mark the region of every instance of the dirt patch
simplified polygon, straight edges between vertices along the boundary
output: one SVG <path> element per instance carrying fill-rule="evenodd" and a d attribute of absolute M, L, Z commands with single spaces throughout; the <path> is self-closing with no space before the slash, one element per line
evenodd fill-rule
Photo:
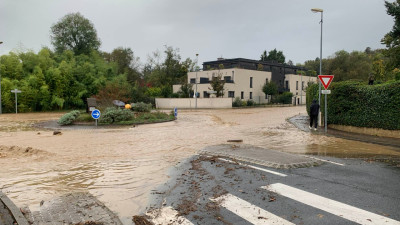
<path fill-rule="evenodd" d="M 12 146 L 8 146 L 0 145 L 0 158 L 15 157 L 24 157 L 41 156 L 45 156 L 50 154 L 49 152 L 37 149 L 31 148 L 33 147 L 29 147 L 23 148 L 25 147 Z"/>
<path fill-rule="evenodd" d="M 81 222 L 73 225 L 104 225 L 104 223 L 100 223 L 91 221 L 86 221 L 88 222 Z"/>
<path fill-rule="evenodd" d="M 149 221 L 148 220 L 145 216 L 133 216 L 132 222 L 133 221 L 135 225 L 152 225 L 154 224 Z"/>

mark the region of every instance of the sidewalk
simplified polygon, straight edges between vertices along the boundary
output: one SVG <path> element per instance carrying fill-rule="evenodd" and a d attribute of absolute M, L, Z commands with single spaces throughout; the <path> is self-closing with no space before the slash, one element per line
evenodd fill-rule
<path fill-rule="evenodd" d="M 319 134 L 325 134 L 329 136 L 332 136 L 340 138 L 352 140 L 364 142 L 381 145 L 389 146 L 399 148 L 400 152 L 400 138 L 396 138 L 382 137 L 363 134 L 354 133 L 343 131 L 337 130 L 330 128 L 327 129 L 327 133 L 324 132 L 324 127 L 319 127 L 317 131 L 312 131 L 308 128 L 309 124 L 309 120 L 308 116 L 304 115 L 298 115 L 288 119 L 288 121 L 294 125 L 299 129 L 306 132 L 311 132 Z"/>

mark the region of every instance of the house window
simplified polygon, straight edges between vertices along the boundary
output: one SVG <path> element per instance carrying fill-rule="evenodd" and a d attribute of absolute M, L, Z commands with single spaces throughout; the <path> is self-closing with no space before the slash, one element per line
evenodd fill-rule
<path fill-rule="evenodd" d="M 304 90 L 304 81 L 302 81 L 302 90 Z"/>
<path fill-rule="evenodd" d="M 200 78 L 200 84 L 207 83 L 209 83 L 209 78 L 201 77 Z"/>
<path fill-rule="evenodd" d="M 196 80 L 195 78 L 191 78 L 190 81 L 191 84 L 195 84 Z"/>
<path fill-rule="evenodd" d="M 289 81 L 285 81 L 286 83 L 286 89 L 290 89 L 289 86 Z"/>
<path fill-rule="evenodd" d="M 250 92 L 250 99 L 253 99 L 252 92 Z"/>
<path fill-rule="evenodd" d="M 298 90 L 298 81 L 296 81 L 296 90 Z"/>
<path fill-rule="evenodd" d="M 230 76 L 224 76 L 224 79 L 225 83 L 233 83 L 233 81 Z"/>
<path fill-rule="evenodd" d="M 208 94 L 207 91 L 203 91 L 203 94 L 204 98 L 209 98 L 210 96 L 209 92 Z"/>
<path fill-rule="evenodd" d="M 228 97 L 232 98 L 236 97 L 234 95 L 234 91 L 228 91 Z"/>
<path fill-rule="evenodd" d="M 242 90 L 241 95 L 241 99 L 244 99 L 244 92 Z"/>
<path fill-rule="evenodd" d="M 266 78 L 266 85 L 269 81 L 268 78 Z"/>
<path fill-rule="evenodd" d="M 250 88 L 253 88 L 253 77 L 250 77 Z"/>

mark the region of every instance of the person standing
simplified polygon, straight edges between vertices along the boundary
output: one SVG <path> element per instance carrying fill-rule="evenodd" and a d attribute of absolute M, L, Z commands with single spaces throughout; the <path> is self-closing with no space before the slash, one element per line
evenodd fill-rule
<path fill-rule="evenodd" d="M 310 122 L 309 129 L 311 130 L 314 122 L 314 130 L 317 130 L 318 120 L 319 109 L 320 107 L 316 100 L 313 100 L 311 105 L 310 108 Z"/>
<path fill-rule="evenodd" d="M 374 81 L 374 76 L 371 72 L 369 75 L 368 81 L 369 79 L 368 85 L 373 85 Z"/>

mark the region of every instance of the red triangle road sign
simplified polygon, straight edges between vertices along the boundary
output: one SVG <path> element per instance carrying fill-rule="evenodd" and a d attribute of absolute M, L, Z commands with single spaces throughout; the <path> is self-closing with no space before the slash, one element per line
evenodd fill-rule
<path fill-rule="evenodd" d="M 328 87 L 332 81 L 334 77 L 334 75 L 318 75 L 318 77 L 325 89 L 329 88 Z"/>

